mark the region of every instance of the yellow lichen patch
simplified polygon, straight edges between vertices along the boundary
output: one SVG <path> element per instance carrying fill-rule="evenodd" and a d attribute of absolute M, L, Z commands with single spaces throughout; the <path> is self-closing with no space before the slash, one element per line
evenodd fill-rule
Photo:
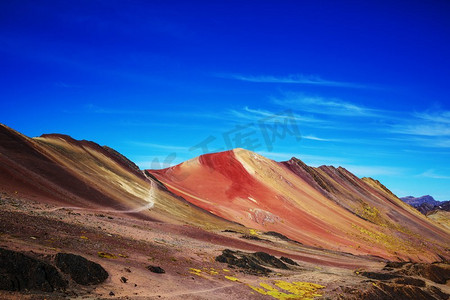
<path fill-rule="evenodd" d="M 385 233 L 381 231 L 372 231 L 354 224 L 351 226 L 356 229 L 360 232 L 359 238 L 360 238 L 369 244 L 375 244 L 383 246 L 388 251 L 395 254 L 397 250 L 398 251 L 406 251 L 412 253 L 417 253 L 417 245 L 412 245 L 411 242 L 404 239 L 401 240 L 395 237 L 395 235 Z"/>
<path fill-rule="evenodd" d="M 302 299 L 304 300 L 322 296 L 322 295 L 316 292 L 321 289 L 325 287 L 319 284 L 304 282 L 294 282 L 290 283 L 285 281 L 279 280 L 274 281 L 275 286 L 276 286 L 290 293 L 288 293 L 279 291 L 278 289 L 267 283 L 260 283 L 261 288 L 250 285 L 247 285 L 255 291 L 263 295 L 269 295 L 276 299 L 282 299 L 280 300 L 289 299 Z"/>
<path fill-rule="evenodd" d="M 123 254 L 119 254 L 117 255 L 123 258 L 128 258 L 128 256 Z"/>
<path fill-rule="evenodd" d="M 201 273 L 202 271 L 202 270 L 194 268 L 189 268 L 189 271 L 192 273 Z"/>
<path fill-rule="evenodd" d="M 190 268 L 190 269 L 189 273 L 203 278 L 207 278 L 204 274 L 203 276 L 202 270 L 193 268 Z"/>
<path fill-rule="evenodd" d="M 81 240 L 82 239 L 88 240 L 88 237 L 84 236 L 80 236 Z"/>
<path fill-rule="evenodd" d="M 269 285 L 264 283 L 260 283 L 260 285 L 267 289 L 265 289 L 249 285 L 249 287 L 253 289 L 255 291 L 263 295 L 267 295 L 271 296 L 276 299 L 293 299 L 298 298 L 296 295 L 292 294 L 288 294 L 281 292 Z"/>
<path fill-rule="evenodd" d="M 98 252 L 98 256 L 101 258 L 114 259 L 118 258 L 113 254 L 105 252 Z"/>
<path fill-rule="evenodd" d="M 259 293 L 264 295 L 268 295 L 267 294 L 266 290 L 265 290 L 261 288 L 252 286 L 253 285 L 248 285 L 250 288 Z"/>
<path fill-rule="evenodd" d="M 269 291 L 278 291 L 277 289 L 266 283 L 260 283 L 260 286 L 264 288 Z"/>
<path fill-rule="evenodd" d="M 375 207 L 371 207 L 371 206 L 365 203 L 362 203 L 362 207 L 360 209 L 356 209 L 356 213 L 365 219 L 366 219 L 376 224 L 381 226 L 385 225 L 386 227 L 385 221 L 382 217 L 379 210 Z"/>
<path fill-rule="evenodd" d="M 209 268 L 205 267 L 201 268 L 203 269 L 189 268 L 189 273 L 202 277 L 206 278 L 208 277 L 204 275 L 214 275 L 212 276 L 218 275 L 220 274 L 220 270 L 216 270 L 216 269 L 212 267 Z"/>
<path fill-rule="evenodd" d="M 239 282 L 241 281 L 237 278 L 232 276 L 225 276 L 225 278 L 231 281 Z"/>
<path fill-rule="evenodd" d="M 258 231 L 254 229 L 250 229 L 249 232 L 251 235 L 255 235 L 255 236 L 259 235 L 259 232 Z"/>
<path fill-rule="evenodd" d="M 313 297 L 323 296 L 322 295 L 317 293 L 317 291 L 324 288 L 322 285 L 313 283 L 305 282 L 294 282 L 290 283 L 285 281 L 280 280 L 276 280 L 278 281 L 275 281 L 275 285 L 298 296 Z"/>
<path fill-rule="evenodd" d="M 221 269 L 225 272 L 230 272 L 230 270 L 226 269 Z"/>

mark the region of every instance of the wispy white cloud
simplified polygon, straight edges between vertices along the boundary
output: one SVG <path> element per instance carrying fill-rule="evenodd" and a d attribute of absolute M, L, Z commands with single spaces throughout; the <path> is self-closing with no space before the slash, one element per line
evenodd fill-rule
<path fill-rule="evenodd" d="M 321 76 L 313 75 L 295 74 L 284 76 L 260 75 L 256 76 L 252 75 L 232 74 L 216 74 L 217 77 L 226 78 L 249 82 L 260 83 L 271 83 L 294 84 L 311 85 L 324 86 L 335 87 L 358 88 L 369 88 L 369 86 L 357 83 L 339 81 L 327 80 L 320 77 Z"/>
<path fill-rule="evenodd" d="M 311 135 L 302 135 L 302 138 L 305 139 L 317 141 L 332 142 L 341 141 L 337 139 L 332 139 L 322 138 Z"/>
<path fill-rule="evenodd" d="M 321 124 L 317 127 L 333 130 L 333 128 L 341 130 L 372 130 L 386 137 L 377 141 L 369 140 L 370 144 L 377 143 L 387 144 L 397 141 L 416 144 L 425 147 L 446 148 L 450 148 L 450 111 L 405 112 L 401 114 L 394 111 L 378 109 L 361 105 L 355 103 L 333 98 L 326 98 L 301 94 L 288 93 L 282 98 L 273 98 L 272 102 L 283 107 L 287 107 L 295 111 L 308 112 L 314 115 L 310 118 L 315 118 L 316 115 L 326 115 L 331 118 L 327 121 L 333 126 L 328 126 Z M 362 117 L 367 120 L 364 127 L 354 126 L 354 120 L 350 120 L 349 117 Z M 363 140 L 348 139 L 341 141 L 360 144 L 368 142 Z"/>
<path fill-rule="evenodd" d="M 441 179 L 450 180 L 450 175 L 444 175 L 436 173 L 434 169 L 431 169 L 427 170 L 418 176 L 423 177 L 424 177 L 436 179 Z"/>
<path fill-rule="evenodd" d="M 367 107 L 354 103 L 335 98 L 327 98 L 316 96 L 311 96 L 295 93 L 286 93 L 283 98 L 272 98 L 273 103 L 284 107 L 288 107 L 297 111 L 303 111 L 318 114 L 337 116 L 356 117 L 373 117 L 386 116 L 386 111 Z"/>
<path fill-rule="evenodd" d="M 405 145 L 421 147 L 428 148 L 450 148 L 450 137 L 428 136 L 418 136 L 409 135 L 405 136 L 388 137 L 387 140 L 397 141 Z M 428 150 L 427 153 L 431 153 Z"/>
<path fill-rule="evenodd" d="M 397 124 L 391 125 L 391 132 L 411 135 L 426 136 L 434 137 L 439 136 L 450 136 L 450 123 L 447 124 L 432 122 L 417 124 L 415 119 L 414 121 L 409 121 L 405 124 Z"/>
<path fill-rule="evenodd" d="M 411 117 L 405 118 L 397 123 L 390 125 L 389 130 L 393 133 L 397 133 L 411 136 L 411 141 L 418 141 L 441 147 L 450 147 L 450 111 L 428 111 L 424 112 L 419 112 L 411 113 Z"/>
<path fill-rule="evenodd" d="M 426 111 L 428 112 L 414 113 L 413 115 L 418 118 L 425 120 L 439 123 L 443 123 L 450 124 L 450 111 Z"/>

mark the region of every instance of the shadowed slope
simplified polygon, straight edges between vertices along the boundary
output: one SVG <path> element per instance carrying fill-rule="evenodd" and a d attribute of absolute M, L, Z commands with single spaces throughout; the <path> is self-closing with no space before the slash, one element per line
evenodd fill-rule
<path fill-rule="evenodd" d="M 448 257 L 443 247 L 449 239 L 449 234 L 406 207 L 402 202 L 386 189 L 375 183 L 367 183 L 342 168 L 335 169 L 331 167 L 311 168 L 296 160 L 283 163 L 277 163 L 252 152 L 241 149 L 236 150 L 204 155 L 168 169 L 158 170 L 148 170 L 172 191 L 198 206 L 226 219 L 231 220 L 262 231 L 276 231 L 302 243 L 308 245 L 357 254 L 369 254 L 391 259 L 396 259 L 432 261 L 440 260 L 442 256 Z"/>

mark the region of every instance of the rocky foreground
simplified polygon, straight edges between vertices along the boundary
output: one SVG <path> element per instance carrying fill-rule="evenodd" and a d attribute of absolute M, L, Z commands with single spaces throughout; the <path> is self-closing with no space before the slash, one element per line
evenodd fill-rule
<path fill-rule="evenodd" d="M 358 256 L 306 247 L 281 235 L 270 233 L 240 232 L 231 230 L 208 233 L 197 227 L 182 225 L 173 225 L 143 220 L 126 215 L 67 209 L 62 209 L 3 195 L 1 199 L 0 224 L 0 299 L 42 299 L 81 298 L 85 297 L 105 299 L 222 299 L 226 298 L 235 299 L 309 299 L 313 298 L 334 299 L 448 299 L 450 290 L 447 282 L 450 277 L 450 265 L 443 263 L 430 264 L 406 262 L 389 262 L 379 258 Z"/>

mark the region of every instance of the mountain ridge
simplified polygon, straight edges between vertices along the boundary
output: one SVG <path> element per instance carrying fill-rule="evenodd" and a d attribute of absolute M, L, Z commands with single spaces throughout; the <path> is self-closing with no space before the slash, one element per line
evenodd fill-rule
<path fill-rule="evenodd" d="M 379 256 L 389 260 L 438 261 L 449 257 L 445 249 L 445 242 L 449 236 L 447 231 L 399 199 L 378 181 L 370 178 L 359 178 L 344 168 L 331 166 L 309 167 L 296 157 L 284 162 L 276 162 L 258 154 L 244 149 L 237 149 L 202 155 L 169 168 L 157 170 L 137 170 L 135 164 L 116 151 L 89 141 L 78 141 L 66 135 L 49 134 L 34 138 L 29 138 L 2 124 L 0 128 L 0 172 L 1 176 L 0 191 L 12 194 L 19 192 L 22 196 L 64 206 L 121 212 L 132 212 L 134 216 L 167 222 L 187 222 L 203 228 L 237 228 L 259 232 L 277 232 L 306 246 L 356 255 Z"/>
<path fill-rule="evenodd" d="M 399 199 L 383 185 L 374 179 L 366 178 L 360 179 L 341 167 L 322 166 L 318 168 L 309 167 L 296 158 L 280 163 L 270 160 L 247 150 L 236 149 L 218 153 L 206 154 L 173 167 L 159 170 L 146 170 L 167 186 L 170 190 L 196 205 L 222 217 L 262 231 L 275 231 L 308 245 L 357 254 L 366 254 L 383 256 L 390 259 L 429 260 L 439 259 L 439 256 L 426 258 L 427 248 L 437 246 L 442 256 L 446 255 L 441 241 L 448 239 L 448 233 Z M 423 243 L 417 238 L 421 233 L 426 235 L 430 243 Z M 327 215 L 333 215 L 334 220 L 323 219 Z M 278 205 L 271 205 L 272 201 L 277 201 Z M 292 217 L 287 211 L 296 215 Z M 370 250 L 366 244 L 371 244 Z"/>
<path fill-rule="evenodd" d="M 278 298 L 304 296 L 310 286 L 320 286 L 327 297 L 344 299 L 377 298 L 380 292 L 391 299 L 401 299 L 420 292 L 424 299 L 446 299 L 449 289 L 444 284 L 450 277 L 448 242 L 450 229 L 445 221 L 448 217 L 440 211 L 426 216 L 400 200 L 376 179 L 357 177 L 344 168 L 329 166 L 311 167 L 294 158 L 286 162 L 276 162 L 248 150 L 238 149 L 203 155 L 169 168 L 158 170 L 139 170 L 133 162 L 109 147 L 63 135 L 53 134 L 31 138 L 0 124 L 0 239 L 4 248 L 17 251 L 16 256 L 26 255 L 51 261 L 61 253 L 74 254 L 101 265 L 110 276 L 98 288 L 83 290 L 69 280 L 68 290 L 52 294 L 35 291 L 40 298 L 57 299 L 73 295 L 104 298 L 105 292 L 118 297 L 145 298 L 160 296 L 170 298 L 186 295 L 202 296 L 206 299 L 230 297 L 230 293 L 241 299 Z M 0 299 L 26 298 L 27 292 L 1 291 L 9 282 L 0 283 Z M 23 272 L 12 267 L 5 276 L 24 276 Z M 408 275 L 433 280 L 423 285 L 421 279 L 412 282 Z M 420 285 L 411 292 L 410 282 Z M 261 274 L 255 275 L 255 270 L 264 270 Z"/>

